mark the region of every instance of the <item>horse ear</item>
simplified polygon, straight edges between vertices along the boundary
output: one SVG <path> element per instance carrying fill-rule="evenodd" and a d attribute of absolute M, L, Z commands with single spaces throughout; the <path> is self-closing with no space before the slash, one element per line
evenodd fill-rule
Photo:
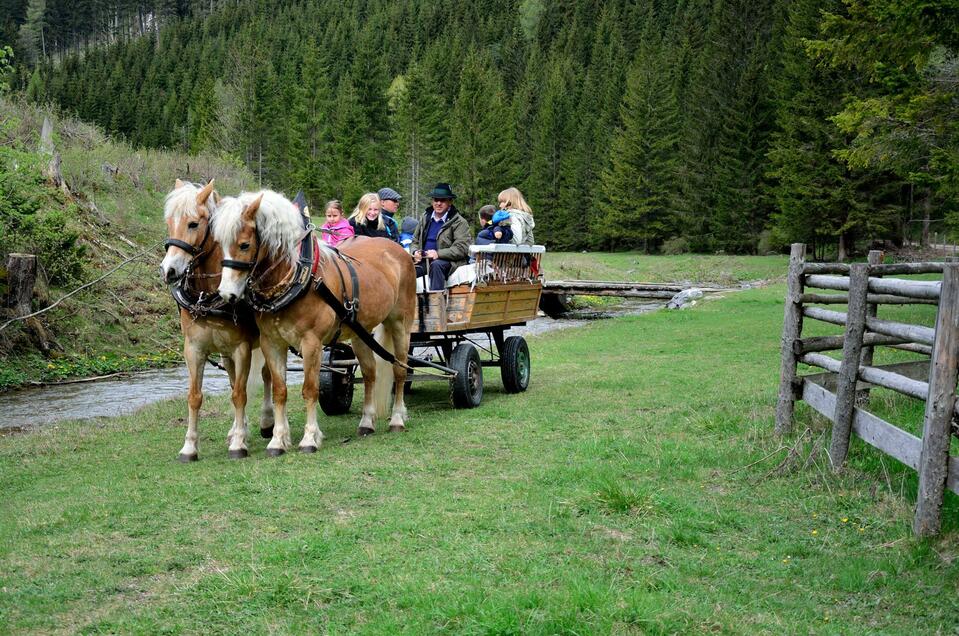
<path fill-rule="evenodd" d="M 198 194 L 196 198 L 196 203 L 200 205 L 204 204 L 210 195 L 213 191 L 214 182 L 211 178 L 211 180 Z"/>
<path fill-rule="evenodd" d="M 254 220 L 258 209 L 262 200 L 263 196 L 262 194 L 250 203 L 248 207 L 244 210 L 243 215 L 243 220 L 250 222 Z"/>
<path fill-rule="evenodd" d="M 174 189 L 179 189 L 183 187 L 184 183 L 181 179 L 177 178 L 175 181 L 175 185 Z"/>
<path fill-rule="evenodd" d="M 220 196 L 216 190 L 215 189 L 212 193 L 213 200 L 215 205 L 219 205 L 221 200 Z"/>

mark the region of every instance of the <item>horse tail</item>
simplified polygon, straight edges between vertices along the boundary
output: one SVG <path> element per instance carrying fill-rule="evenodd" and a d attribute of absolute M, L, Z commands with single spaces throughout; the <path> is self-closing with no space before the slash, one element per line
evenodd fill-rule
<path fill-rule="evenodd" d="M 377 417 L 384 417 L 389 413 L 391 392 L 394 381 L 393 365 L 375 354 L 376 362 L 375 380 L 373 391 Z M 375 328 L 373 335 L 376 341 L 382 345 L 389 353 L 395 354 L 393 338 L 388 329 L 382 324 Z"/>

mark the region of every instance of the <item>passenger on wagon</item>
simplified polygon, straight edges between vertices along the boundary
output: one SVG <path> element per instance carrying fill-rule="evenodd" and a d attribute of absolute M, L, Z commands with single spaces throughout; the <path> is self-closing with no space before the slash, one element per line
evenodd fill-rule
<path fill-rule="evenodd" d="M 485 228 L 478 233 L 476 241 L 476 245 L 485 245 L 493 243 L 504 244 L 511 243 L 514 235 L 511 229 L 511 217 L 510 213 L 504 210 L 498 210 L 493 213 L 488 222 Z M 491 208 L 493 206 L 483 206 Z"/>
<path fill-rule="evenodd" d="M 499 209 L 509 211 L 513 236 L 511 242 L 517 245 L 527 245 L 532 246 L 534 242 L 533 234 L 534 222 L 531 209 L 525 200 L 521 192 L 514 186 L 499 193 L 498 197 Z"/>
<path fill-rule="evenodd" d="M 387 187 L 383 187 L 377 191 L 381 204 L 381 214 L 398 223 L 396 217 L 400 204 L 401 196 L 397 191 Z"/>
<path fill-rule="evenodd" d="M 448 277 L 456 268 L 467 263 L 471 241 L 471 234 L 468 222 L 453 205 L 453 201 L 456 197 L 448 183 L 439 183 L 429 194 L 433 203 L 426 210 L 415 231 L 412 246 L 412 253 L 418 277 L 426 275 L 428 266 L 429 282 L 428 290 L 441 291 L 445 289 Z"/>
<path fill-rule="evenodd" d="M 350 218 L 349 222 L 357 236 L 365 236 L 386 238 L 398 243 L 399 237 L 398 229 L 394 220 L 385 215 L 381 214 L 381 203 L 377 193 L 366 193 L 360 199 Z"/>
<path fill-rule="evenodd" d="M 338 244 L 354 235 L 354 230 L 348 221 L 345 217 L 341 202 L 337 200 L 331 200 L 326 204 L 325 211 L 326 222 L 321 227 L 320 238 L 323 242 L 331 247 L 337 246 Z"/>

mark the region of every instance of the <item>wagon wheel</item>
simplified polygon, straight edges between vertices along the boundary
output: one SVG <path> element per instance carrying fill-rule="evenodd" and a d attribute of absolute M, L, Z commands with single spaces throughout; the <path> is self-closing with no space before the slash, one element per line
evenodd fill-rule
<path fill-rule="evenodd" d="M 483 382 L 482 367 L 478 350 L 472 345 L 466 341 L 456 346 L 449 358 L 448 366 L 457 372 L 456 377 L 450 380 L 451 399 L 455 408 L 474 408 L 480 404 L 483 394 Z"/>
<path fill-rule="evenodd" d="M 320 407 L 326 415 L 334 416 L 344 414 L 349 411 L 353 399 L 356 365 L 351 365 L 347 367 L 337 367 L 346 371 L 346 374 L 328 370 L 321 370 L 319 376 L 320 393 L 319 398 Z M 323 350 L 322 364 L 327 367 L 332 361 L 353 359 L 354 355 L 351 348 L 345 345 L 334 345 Z"/>
<path fill-rule="evenodd" d="M 525 391 L 528 387 L 531 374 L 530 354 L 525 338 L 518 336 L 511 336 L 505 340 L 500 352 L 500 368 L 504 388 L 507 393 L 517 393 Z"/>

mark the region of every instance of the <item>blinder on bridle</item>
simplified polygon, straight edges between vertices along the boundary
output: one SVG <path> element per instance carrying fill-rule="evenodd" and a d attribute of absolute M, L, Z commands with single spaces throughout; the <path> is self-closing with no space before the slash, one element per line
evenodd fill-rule
<path fill-rule="evenodd" d="M 253 257 L 250 261 L 239 261 L 232 259 L 223 259 L 221 263 L 222 267 L 242 271 L 252 271 L 257 263 L 257 258 L 260 246 L 260 238 L 258 228 L 255 231 L 257 245 Z"/>
<path fill-rule="evenodd" d="M 210 235 L 211 229 L 211 225 L 208 220 L 205 234 L 198 247 L 184 241 L 169 236 L 164 243 L 164 247 L 167 249 L 172 246 L 178 247 L 194 257 L 201 253 L 202 246 L 206 243 Z"/>

